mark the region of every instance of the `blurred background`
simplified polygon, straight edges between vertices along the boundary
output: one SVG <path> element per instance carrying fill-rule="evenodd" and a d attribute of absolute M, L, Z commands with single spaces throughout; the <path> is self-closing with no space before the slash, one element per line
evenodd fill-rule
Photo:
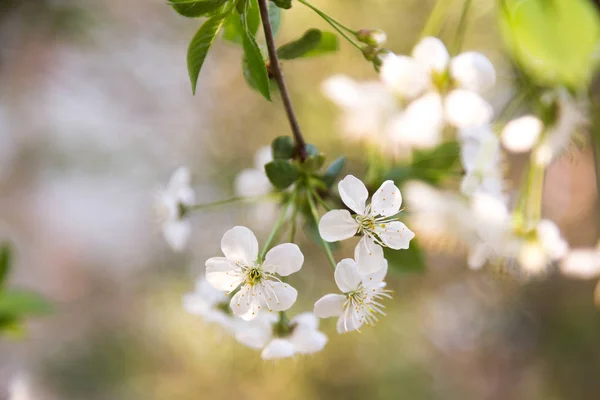
<path fill-rule="evenodd" d="M 155 193 L 178 165 L 191 167 L 200 203 L 233 196 L 232 180 L 241 169 L 251 167 L 255 151 L 289 130 L 279 101 L 270 104 L 246 86 L 241 71 L 241 48 L 218 40 L 201 73 L 196 97 L 191 96 L 185 61 L 187 44 L 201 22 L 180 17 L 162 0 L 0 0 L 0 230 L 16 244 L 16 264 L 10 285 L 37 290 L 55 305 L 51 315 L 29 321 L 25 338 L 0 340 L 0 399 L 26 400 L 101 399 L 455 399 L 600 399 L 600 315 L 591 301 L 595 282 L 571 281 L 556 275 L 524 283 L 493 272 L 468 271 L 463 256 L 436 252 L 435 242 L 427 254 L 427 270 L 417 273 L 391 274 L 388 281 L 395 293 L 386 318 L 374 329 L 365 329 L 362 334 L 336 335 L 334 320 L 322 320 L 321 327 L 330 339 L 323 353 L 274 363 L 262 361 L 258 354 L 182 310 L 181 297 L 204 270 L 204 260 L 219 253 L 219 236 L 233 224 L 247 224 L 265 239 L 248 206 L 236 205 L 193 215 L 194 233 L 188 252 L 174 255 L 164 244 L 152 208 Z M 376 77 L 373 69 L 355 49 L 342 42 L 339 54 L 283 64 L 304 134 L 332 159 L 344 153 L 351 159 L 347 171 L 359 171 L 363 150 L 345 142 L 336 129 L 337 110 L 321 95 L 320 82 L 338 72 L 362 79 Z M 595 176 L 591 151 L 583 147 L 551 166 L 545 189 L 544 214 L 557 222 L 573 247 L 593 246 L 598 238 Z M 435 2 L 431 0 L 314 0 L 323 9 L 354 28 L 377 27 L 388 32 L 390 50 L 407 54 L 416 42 Z M 491 102 L 499 109 L 511 93 L 510 72 L 497 29 L 496 2 L 480 0 L 473 2 L 463 48 L 481 51 L 495 63 L 500 81 Z M 306 257 L 303 272 L 291 278 L 301 294 L 290 314 L 312 309 L 315 300 L 335 287 L 324 255 L 308 240 L 300 238 Z M 279 42 L 295 38 L 310 27 L 330 29 L 306 8 L 298 4 L 285 13 Z M 510 179 L 518 180 L 522 158 L 511 159 Z M 460 16 L 460 6 L 447 15 L 449 25 Z M 454 31 L 445 29 L 440 38 L 451 37 Z"/>

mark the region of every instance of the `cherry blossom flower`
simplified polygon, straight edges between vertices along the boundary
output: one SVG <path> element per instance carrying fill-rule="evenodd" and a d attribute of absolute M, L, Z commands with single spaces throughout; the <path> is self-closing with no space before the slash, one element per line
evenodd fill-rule
<path fill-rule="evenodd" d="M 272 151 L 270 146 L 264 146 L 257 151 L 254 158 L 254 168 L 243 169 L 236 177 L 234 183 L 235 192 L 237 196 L 246 197 L 265 195 L 273 191 L 274 189 L 265 172 L 264 166 L 272 160 Z"/>
<path fill-rule="evenodd" d="M 525 241 L 519 251 L 518 260 L 525 271 L 533 274 L 537 274 L 545 271 L 545 270 L 551 262 L 560 260 L 567 255 L 569 249 L 569 245 L 562 237 L 559 229 L 554 222 L 547 220 L 541 220 L 536 226 L 534 232 L 534 238 Z"/>
<path fill-rule="evenodd" d="M 283 311 L 289 309 L 297 299 L 297 291 L 288 284 L 281 281 L 277 276 L 287 276 L 300 270 L 305 258 L 296 244 L 286 243 L 278 245 L 269 250 L 263 260 L 258 260 L 258 242 L 252 231 L 245 227 L 236 226 L 225 233 L 221 241 L 221 249 L 225 257 L 213 257 L 206 261 L 206 279 L 216 289 L 227 292 L 231 292 L 240 287 L 231 300 L 230 305 L 234 315 L 239 316 L 246 321 L 256 318 L 260 311 L 266 309 L 270 311 Z"/>
<path fill-rule="evenodd" d="M 560 268 L 561 272 L 566 276 L 584 279 L 594 278 L 600 276 L 600 247 L 592 248 L 577 249 L 570 251 L 562 261 Z"/>
<path fill-rule="evenodd" d="M 387 124 L 394 115 L 399 112 L 399 108 L 393 95 L 384 85 L 377 81 L 357 82 L 347 76 L 337 75 L 326 80 L 322 86 L 323 93 L 343 110 L 341 131 L 351 140 L 364 141 L 378 145 L 384 150 L 388 141 L 384 136 Z"/>
<path fill-rule="evenodd" d="M 326 241 L 331 242 L 345 240 L 357 234 L 363 235 L 355 249 L 355 257 L 358 263 L 361 273 L 373 273 L 384 267 L 385 261 L 382 247 L 389 247 L 393 249 L 408 249 L 410 241 L 414 236 L 413 232 L 407 228 L 405 224 L 397 220 L 396 214 L 400 212 L 402 201 L 401 192 L 392 181 L 388 180 L 374 193 L 371 203 L 367 206 L 368 191 L 362 181 L 352 175 L 348 175 L 338 183 L 338 189 L 341 199 L 348 208 L 355 212 L 354 216 L 347 210 L 333 210 L 326 213 L 319 222 L 319 231 L 322 238 Z"/>
<path fill-rule="evenodd" d="M 396 141 L 399 145 L 417 148 L 432 148 L 441 143 L 443 130 L 446 124 L 458 129 L 470 129 L 489 124 L 493 115 L 493 108 L 479 95 L 494 86 L 496 78 L 494 68 L 487 58 L 481 54 L 474 52 L 463 53 L 451 59 L 445 46 L 438 38 L 426 37 L 414 47 L 412 57 L 390 54 L 384 58 L 380 76 L 385 85 L 405 103 L 404 111 L 396 115 L 388 127 L 387 136 Z"/>
<path fill-rule="evenodd" d="M 190 171 L 185 167 L 181 167 L 173 173 L 167 186 L 164 190 L 160 190 L 156 199 L 155 206 L 162 228 L 163 236 L 172 249 L 176 251 L 181 251 L 186 245 L 189 239 L 191 232 L 191 225 L 185 216 L 185 208 L 194 204 L 195 200 L 195 191 L 190 187 L 191 178 Z"/>
<path fill-rule="evenodd" d="M 322 350 L 328 341 L 327 336 L 318 330 L 318 319 L 313 313 L 307 312 L 295 316 L 290 322 L 290 331 L 284 335 L 273 338 L 264 348 L 261 354 L 262 359 L 267 360 L 272 360 L 292 357 L 296 354 L 310 354 L 318 352 Z"/>
<path fill-rule="evenodd" d="M 372 274 L 360 274 L 360 265 L 354 259 L 344 259 L 337 264 L 334 274 L 336 283 L 342 294 L 328 294 L 324 296 L 315 303 L 314 311 L 315 315 L 321 318 L 338 317 L 337 326 L 338 334 L 358 330 L 363 324 L 372 325 L 379 321 L 377 314 L 385 315 L 383 305 L 379 302 L 384 298 L 391 298 L 390 291 L 385 289 L 386 284 L 384 280 L 387 270 L 387 261 L 382 269 Z"/>
<path fill-rule="evenodd" d="M 183 307 L 185 311 L 193 315 L 199 316 L 205 321 L 209 323 L 215 323 L 221 326 L 229 333 L 233 332 L 235 327 L 235 320 L 229 306 L 230 302 L 225 293 L 214 288 L 203 278 L 199 278 L 196 282 L 195 291 L 183 295 Z"/>
<path fill-rule="evenodd" d="M 536 117 L 531 115 L 527 115 L 515 119 L 508 122 L 503 129 L 501 135 L 502 143 L 506 149 L 512 152 L 519 153 L 531 151 L 538 141 L 544 127 L 542 122 Z"/>

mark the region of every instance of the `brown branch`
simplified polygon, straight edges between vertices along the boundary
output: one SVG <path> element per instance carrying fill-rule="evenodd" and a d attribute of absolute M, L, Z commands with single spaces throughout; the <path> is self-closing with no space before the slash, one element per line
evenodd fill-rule
<path fill-rule="evenodd" d="M 296 153 L 302 162 L 307 158 L 306 147 L 306 143 L 304 139 L 293 108 L 278 57 L 271 24 L 269 18 L 268 5 L 267 0 L 258 0 L 259 7 L 270 61 L 270 69 L 279 88 L 281 96 L 296 146 L 295 155 Z"/>

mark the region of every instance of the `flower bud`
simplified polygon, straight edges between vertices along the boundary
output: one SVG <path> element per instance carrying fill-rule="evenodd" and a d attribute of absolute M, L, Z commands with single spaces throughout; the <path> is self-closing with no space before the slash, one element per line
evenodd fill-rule
<path fill-rule="evenodd" d="M 377 29 L 360 29 L 357 34 L 357 39 L 361 42 L 367 44 L 368 46 L 376 48 L 381 47 L 386 43 L 387 37 L 386 33 L 384 31 Z"/>

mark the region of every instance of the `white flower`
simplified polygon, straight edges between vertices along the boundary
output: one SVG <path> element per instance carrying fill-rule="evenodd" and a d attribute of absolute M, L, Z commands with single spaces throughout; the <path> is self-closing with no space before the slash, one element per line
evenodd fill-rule
<path fill-rule="evenodd" d="M 443 42 L 437 38 L 433 37 L 425 37 L 413 48 L 412 55 L 416 62 L 418 63 L 430 73 L 434 72 L 439 73 L 444 73 L 448 66 L 450 60 L 450 56 Z"/>
<path fill-rule="evenodd" d="M 185 217 L 185 207 L 195 204 L 195 193 L 190 185 L 191 178 L 190 171 L 184 167 L 179 167 L 173 174 L 166 188 L 158 193 L 155 205 L 161 224 L 164 238 L 174 251 L 181 251 L 185 247 L 189 239 L 191 232 L 191 224 Z"/>
<path fill-rule="evenodd" d="M 390 54 L 384 57 L 380 72 L 380 76 L 383 82 L 396 94 L 406 100 L 412 100 L 421 94 L 429 87 L 430 83 L 429 77 L 426 70 L 413 59 L 411 57 L 400 55 Z"/>
<path fill-rule="evenodd" d="M 504 197 L 503 192 L 503 172 L 501 168 L 500 148 L 498 139 L 487 124 L 478 128 L 469 130 L 461 130 L 459 133 L 462 139 L 461 146 L 461 160 L 466 173 L 461 183 L 461 191 L 468 196 L 472 196 L 476 193 L 486 193 L 500 198 Z"/>
<path fill-rule="evenodd" d="M 267 252 L 264 261 L 258 259 L 258 242 L 252 231 L 245 227 L 236 226 L 225 233 L 221 241 L 221 249 L 225 257 L 218 257 L 210 258 L 206 263 L 206 278 L 209 283 L 218 290 L 230 292 L 241 286 L 239 290 L 232 298 L 230 304 L 233 313 L 245 320 L 253 320 L 264 307 L 270 311 L 283 311 L 289 309 L 297 299 L 297 291 L 288 284 L 281 281 L 276 275 L 287 276 L 300 270 L 304 261 L 304 257 L 297 245 L 290 243 L 285 243 L 274 247 Z"/>
<path fill-rule="evenodd" d="M 270 146 L 264 146 L 257 151 L 254 158 L 254 168 L 243 169 L 236 177 L 234 183 L 235 192 L 237 196 L 246 197 L 250 197 L 264 195 L 270 193 L 274 189 L 266 175 L 264 166 L 272 160 L 272 152 Z"/>
<path fill-rule="evenodd" d="M 323 93 L 344 111 L 341 120 L 342 125 L 341 129 L 351 140 L 366 140 L 384 147 L 388 142 L 384 136 L 384 131 L 390 118 L 397 113 L 398 109 L 394 96 L 380 82 L 369 82 L 359 83 L 346 76 L 336 75 L 326 80 L 322 86 Z"/>
<path fill-rule="evenodd" d="M 399 213 L 402 202 L 400 191 L 390 179 L 383 183 L 373 196 L 371 204 L 367 205 L 368 191 L 362 181 L 352 175 L 348 175 L 338 183 L 338 190 L 341 198 L 345 205 L 357 214 L 351 215 L 348 210 L 332 210 L 325 214 L 319 222 L 319 231 L 321 236 L 325 241 L 332 242 L 347 239 L 357 234 L 363 234 L 355 249 L 355 257 L 358 263 L 361 273 L 373 273 L 384 267 L 385 261 L 382 246 L 394 249 L 408 249 L 410 240 L 414 237 L 414 233 L 394 216 Z"/>
<path fill-rule="evenodd" d="M 408 105 L 404 112 L 397 115 L 390 123 L 387 136 L 394 141 L 400 146 L 411 148 L 424 149 L 433 148 L 440 144 L 442 140 L 442 130 L 445 122 L 443 105 L 441 96 L 435 92 L 431 92 L 415 100 Z"/>
<path fill-rule="evenodd" d="M 199 278 L 196 282 L 195 292 L 188 293 L 183 296 L 183 307 L 188 313 L 202 317 L 206 322 L 215 323 L 223 327 L 226 331 L 230 332 L 234 331 L 235 321 L 232 317 L 231 311 L 229 307 L 229 300 L 224 292 L 218 290 L 213 287 L 203 278 Z"/>
<path fill-rule="evenodd" d="M 506 149 L 512 152 L 518 153 L 530 151 L 537 143 L 542 132 L 543 128 L 543 124 L 536 116 L 528 115 L 509 121 L 501 132 L 502 143 Z"/>
<path fill-rule="evenodd" d="M 250 348 L 257 350 L 263 349 L 272 338 L 273 330 L 273 326 L 278 320 L 277 314 L 269 313 L 270 314 L 261 313 L 254 319 L 247 321 L 240 319 L 235 319 L 234 330 L 233 334 L 236 340 L 240 343 Z"/>
<path fill-rule="evenodd" d="M 446 119 L 449 124 L 457 128 L 462 129 L 475 128 L 487 124 L 491 121 L 493 114 L 493 109 L 484 99 L 474 92 L 462 89 L 457 89 L 450 92 L 445 98 L 444 105 L 446 115 Z"/>
<path fill-rule="evenodd" d="M 525 241 L 521 247 L 518 255 L 518 259 L 522 267 L 528 272 L 535 274 L 543 272 L 550 263 L 561 259 L 568 253 L 569 247 L 567 242 L 562 238 L 559 228 L 551 220 L 542 220 L 537 225 L 535 229 L 535 238 Z"/>
<path fill-rule="evenodd" d="M 385 289 L 384 279 L 387 272 L 387 261 L 382 269 L 375 273 L 365 275 L 360 273 L 361 267 L 352 259 L 344 259 L 337 264 L 334 275 L 337 286 L 343 294 L 327 294 L 317 301 L 314 308 L 315 315 L 321 318 L 338 317 L 337 332 L 342 333 L 357 330 L 364 324 L 373 325 L 378 321 L 377 314 L 385 315 L 383 305 L 379 302 L 383 298 L 391 298 L 389 291 Z"/>
<path fill-rule="evenodd" d="M 281 359 L 291 357 L 296 354 L 310 354 L 318 352 L 322 350 L 328 341 L 327 336 L 318 330 L 318 320 L 313 313 L 307 312 L 298 315 L 290 321 L 290 332 L 283 336 L 276 337 L 269 342 L 263 350 L 261 354 L 262 359 L 267 360 Z"/>
<path fill-rule="evenodd" d="M 453 58 L 450 64 L 450 74 L 457 86 L 464 89 L 478 93 L 482 93 L 492 88 L 495 84 L 496 80 L 496 76 L 494 68 L 491 62 L 482 54 L 475 52 L 465 52 Z"/>
<path fill-rule="evenodd" d="M 560 267 L 562 274 L 572 277 L 586 279 L 594 278 L 600 276 L 600 248 L 592 248 L 588 249 L 577 249 L 569 252 L 567 256 L 562 261 Z"/>

